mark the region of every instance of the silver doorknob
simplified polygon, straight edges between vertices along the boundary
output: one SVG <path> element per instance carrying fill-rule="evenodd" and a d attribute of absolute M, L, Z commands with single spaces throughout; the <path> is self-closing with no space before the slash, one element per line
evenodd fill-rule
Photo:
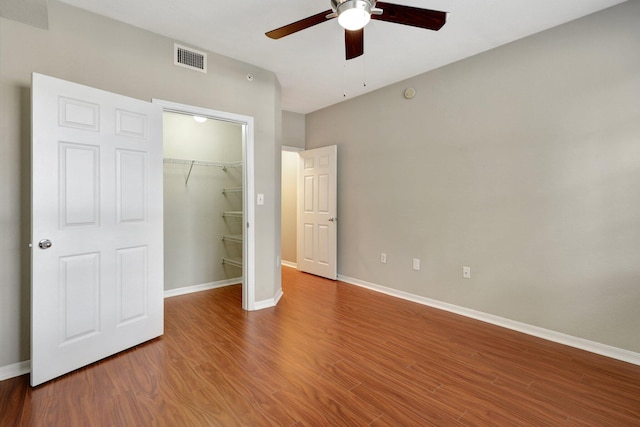
<path fill-rule="evenodd" d="M 51 241 L 47 239 L 40 240 L 38 246 L 42 249 L 47 249 L 51 247 L 52 246 L 52 242 Z"/>

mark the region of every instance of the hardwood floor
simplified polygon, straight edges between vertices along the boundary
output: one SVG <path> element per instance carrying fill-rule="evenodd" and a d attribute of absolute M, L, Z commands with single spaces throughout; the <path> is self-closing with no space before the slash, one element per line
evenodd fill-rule
<path fill-rule="evenodd" d="M 240 285 L 165 299 L 165 336 L 33 389 L 29 387 L 27 375 L 0 382 L 0 426 L 430 426 L 496 425 L 501 426 L 640 426 L 640 366 L 631 365 L 345 284 L 326 280 L 283 267 L 284 296 L 277 307 L 252 313 L 242 311 Z"/>

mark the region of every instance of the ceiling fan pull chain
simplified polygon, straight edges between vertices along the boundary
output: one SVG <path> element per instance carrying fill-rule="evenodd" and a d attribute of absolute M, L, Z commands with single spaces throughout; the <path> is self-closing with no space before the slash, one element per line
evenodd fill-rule
<path fill-rule="evenodd" d="M 346 98 L 347 94 L 346 93 L 347 82 L 346 84 L 346 63 L 344 63 L 343 66 L 343 79 L 342 77 L 343 83 L 343 98 Z"/>
<path fill-rule="evenodd" d="M 366 80 L 367 82 L 367 61 L 366 57 L 363 57 L 363 87 L 366 87 L 367 85 Z"/>

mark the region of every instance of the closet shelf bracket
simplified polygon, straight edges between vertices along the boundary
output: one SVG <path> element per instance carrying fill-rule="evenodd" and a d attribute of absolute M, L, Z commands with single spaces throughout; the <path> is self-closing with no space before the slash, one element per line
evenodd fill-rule
<path fill-rule="evenodd" d="M 195 161 L 191 161 L 191 164 L 185 181 L 185 185 L 187 185 L 194 165 Z"/>

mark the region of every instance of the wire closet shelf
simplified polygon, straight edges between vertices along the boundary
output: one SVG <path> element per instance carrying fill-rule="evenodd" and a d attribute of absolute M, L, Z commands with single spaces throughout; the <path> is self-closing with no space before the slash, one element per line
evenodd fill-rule
<path fill-rule="evenodd" d="M 189 170 L 187 176 L 185 180 L 185 186 L 188 182 L 194 165 L 196 166 L 220 167 L 225 171 L 229 168 L 233 168 L 242 167 L 243 163 L 242 161 L 232 162 L 210 162 L 194 160 L 179 159 L 173 158 L 164 158 L 163 161 L 166 164 L 179 164 L 189 166 Z"/>

